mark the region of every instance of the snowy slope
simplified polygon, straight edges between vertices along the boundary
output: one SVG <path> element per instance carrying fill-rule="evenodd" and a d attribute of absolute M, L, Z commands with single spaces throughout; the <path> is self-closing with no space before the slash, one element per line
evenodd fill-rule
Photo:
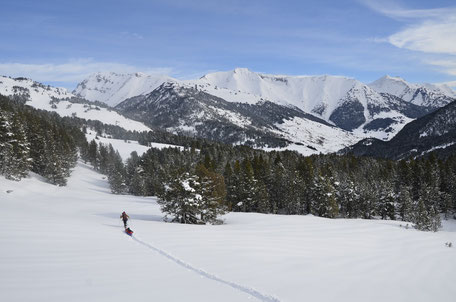
<path fill-rule="evenodd" d="M 119 126 L 127 130 L 135 131 L 151 131 L 144 124 L 128 119 L 114 111 L 101 107 L 92 105 L 68 102 L 68 99 L 75 97 L 65 89 L 45 86 L 30 79 L 20 78 L 15 79 L 7 77 L 0 76 L 0 94 L 7 96 L 20 95 L 27 99 L 27 104 L 35 108 L 50 111 L 54 111 L 63 116 L 74 116 L 85 119 L 98 120 L 102 123 Z"/>
<path fill-rule="evenodd" d="M 98 143 L 108 146 L 110 143 L 116 151 L 118 151 L 123 160 L 125 161 L 129 158 L 131 153 L 135 151 L 140 157 L 151 148 L 161 149 L 168 148 L 177 148 L 181 150 L 185 147 L 174 145 L 165 144 L 159 143 L 150 143 L 150 147 L 139 144 L 137 141 L 130 140 L 126 141 L 125 140 L 115 139 L 108 137 L 97 136 L 95 131 L 91 130 L 88 130 L 86 136 L 88 142 L 94 140 Z"/>
<path fill-rule="evenodd" d="M 253 146 L 271 148 L 288 145 L 285 149 L 294 149 L 305 155 L 332 152 L 353 144 L 360 140 L 364 136 L 358 136 L 329 124 L 294 107 L 281 106 L 271 102 L 259 102 L 255 104 L 231 103 L 190 86 L 177 83 L 165 83 L 151 93 L 129 99 L 119 104 L 116 109 L 121 110 L 125 115 L 141 121 L 152 127 L 157 127 L 172 132 L 183 132 L 198 136 L 231 144 L 244 144 L 248 143 Z M 289 146 L 291 141 L 296 146 Z"/>
<path fill-rule="evenodd" d="M 283 148 L 262 148 L 268 151 L 276 150 L 277 151 L 290 150 L 297 151 L 305 156 L 322 153 L 324 154 L 333 152 L 352 145 L 359 141 L 363 136 L 359 134 L 358 135 L 335 127 L 330 127 L 320 123 L 298 117 L 294 117 L 294 118 L 286 120 L 283 123 L 274 125 L 281 130 L 276 133 L 284 135 L 285 138 L 295 143 L 293 143 Z"/>
<path fill-rule="evenodd" d="M 287 105 L 293 105 L 307 112 L 319 112 L 324 106 L 325 110 L 321 114 L 327 121 L 332 112 L 338 105 L 340 100 L 353 88 L 360 89 L 364 84 L 354 79 L 340 76 L 331 76 L 327 75 L 319 76 L 300 76 L 270 75 L 253 72 L 245 68 L 238 68 L 232 71 L 211 73 L 204 76 L 197 82 L 203 85 L 203 89 L 210 93 L 215 95 L 219 94 L 220 88 L 224 88 L 236 92 L 241 92 L 241 95 L 237 94 L 224 95 L 227 101 L 258 102 L 261 98 Z M 377 96 L 379 100 L 382 97 Z"/>
<path fill-rule="evenodd" d="M 59 301 L 123 301 L 227 301 L 351 301 L 393 301 L 453 301 L 456 294 L 454 283 L 456 276 L 455 248 L 447 248 L 444 242 L 456 242 L 456 221 L 444 221 L 444 230 L 437 233 L 421 232 L 399 226 L 404 222 L 337 219 L 333 220 L 308 216 L 288 216 L 247 213 L 230 213 L 224 217 L 225 224 L 217 226 L 187 225 L 164 223 L 155 198 L 111 195 L 104 176 L 95 173 L 87 166 L 79 163 L 69 180 L 67 187 L 57 187 L 44 183 L 36 175 L 17 183 L 0 178 L 0 206 L 2 210 L 2 227 L 0 231 L 0 290 L 3 301 Z M 128 237 L 123 233 L 119 215 L 124 210 L 130 215 L 134 238 Z"/>
<path fill-rule="evenodd" d="M 359 137 L 374 137 L 385 140 L 389 139 L 407 123 L 412 120 L 402 112 L 397 110 L 397 106 L 393 107 L 383 96 L 368 86 L 355 79 L 339 76 L 324 75 L 320 76 L 298 76 L 272 75 L 257 73 L 244 68 L 238 68 L 232 71 L 209 74 L 194 82 L 188 81 L 188 85 L 192 83 L 202 90 L 232 102 L 246 102 L 252 104 L 263 100 L 267 100 L 281 104 L 296 107 L 306 112 L 311 113 L 343 129 L 352 131 Z M 371 123 L 379 119 L 391 121 L 389 126 L 374 128 Z"/>
<path fill-rule="evenodd" d="M 438 108 L 446 105 L 455 99 L 456 99 L 456 92 L 449 87 L 445 85 L 421 84 L 416 84 L 410 83 L 399 77 L 392 77 L 387 75 L 368 85 L 378 92 L 387 93 L 397 96 L 408 102 L 422 106 L 426 106 Z"/>
<path fill-rule="evenodd" d="M 103 102 L 113 107 L 128 98 L 139 95 L 145 94 L 150 92 L 166 81 L 173 81 L 175 80 L 167 76 L 159 75 L 149 75 L 142 73 L 126 74 L 122 74 L 111 72 L 101 72 L 93 74 L 79 84 L 73 92 L 76 95 L 91 101 L 98 101 Z"/>

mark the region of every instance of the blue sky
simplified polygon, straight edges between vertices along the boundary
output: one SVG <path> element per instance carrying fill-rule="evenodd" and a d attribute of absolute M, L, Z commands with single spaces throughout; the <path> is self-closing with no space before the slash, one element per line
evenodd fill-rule
<path fill-rule="evenodd" d="M 456 3 L 452 0 L 420 1 L 329 0 L 299 1 L 181 0 L 66 1 L 34 0 L 0 0 L 0 74 L 11 76 L 26 76 L 45 83 L 72 88 L 91 72 L 103 71 L 160 73 L 183 79 L 195 78 L 209 72 L 245 67 L 257 72 L 297 75 L 328 74 L 349 76 L 368 83 L 386 74 L 402 77 L 411 82 L 451 82 L 456 87 Z"/>

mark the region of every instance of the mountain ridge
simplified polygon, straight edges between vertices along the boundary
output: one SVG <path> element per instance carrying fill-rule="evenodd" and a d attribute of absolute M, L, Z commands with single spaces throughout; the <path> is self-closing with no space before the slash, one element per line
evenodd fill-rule
<path fill-rule="evenodd" d="M 351 153 L 357 156 L 368 156 L 398 160 L 399 159 L 415 158 L 424 156 L 433 151 L 443 156 L 456 152 L 456 101 L 451 103 L 409 123 L 389 141 L 384 141 L 373 139 L 365 139 L 360 141 L 354 145 L 338 152 L 344 154 Z"/>
<path fill-rule="evenodd" d="M 170 78 L 164 82 L 178 83 L 183 86 L 192 87 L 223 99 L 228 102 L 254 104 L 265 101 L 269 101 L 285 106 L 296 107 L 303 111 L 311 114 L 345 130 L 354 131 L 357 135 L 366 137 L 371 136 L 385 140 L 389 139 L 410 121 L 450 102 L 452 98 L 446 94 L 445 90 L 440 90 L 436 85 L 428 84 L 420 90 L 421 95 L 428 91 L 432 92 L 426 99 L 437 98 L 436 103 L 428 102 L 424 105 L 418 104 L 408 101 L 411 105 L 401 102 L 403 105 L 391 104 L 391 96 L 384 97 L 386 94 L 401 98 L 396 91 L 387 91 L 383 89 L 381 93 L 369 86 L 353 78 L 341 76 L 322 75 L 318 76 L 293 76 L 264 74 L 251 71 L 246 68 L 237 68 L 233 70 L 209 73 L 196 80 L 181 81 Z M 142 95 L 152 92 L 163 78 L 159 76 L 154 76 L 153 84 L 130 93 L 129 95 Z M 117 95 L 110 103 L 115 104 L 120 99 Z M 129 75 L 110 74 L 124 78 Z M 433 87 L 433 91 L 425 89 L 430 85 Z M 113 87 L 108 87 L 107 91 L 114 91 Z M 137 78 L 136 73 L 129 76 Z M 387 127 L 384 121 L 388 121 L 389 125 Z M 409 114 L 413 106 L 413 114 Z M 114 79 L 112 83 L 119 82 Z"/>
<path fill-rule="evenodd" d="M 126 115 L 143 122 L 151 127 L 157 127 L 166 129 L 172 132 L 185 132 L 189 134 L 233 144 L 246 144 L 257 147 L 282 148 L 293 144 L 301 147 L 301 151 L 306 154 L 331 151 L 335 147 L 327 147 L 328 144 L 347 145 L 359 140 L 359 138 L 332 125 L 325 121 L 304 112 L 298 108 L 279 105 L 269 101 L 253 104 L 229 102 L 223 99 L 189 86 L 176 83 L 164 83 L 158 88 L 148 94 L 127 99 L 115 107 Z M 336 143 L 330 141 L 331 136 L 335 138 Z"/>

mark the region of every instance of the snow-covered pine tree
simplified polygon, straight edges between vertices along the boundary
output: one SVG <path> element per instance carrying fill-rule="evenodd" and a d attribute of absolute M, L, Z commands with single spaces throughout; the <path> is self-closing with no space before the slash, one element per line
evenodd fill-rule
<path fill-rule="evenodd" d="M 144 170 L 140 163 L 140 159 L 136 151 L 133 151 L 130 156 L 127 160 L 125 170 L 126 175 L 125 180 L 127 188 L 129 193 L 135 195 L 142 196 L 146 194 L 144 179 Z"/>
<path fill-rule="evenodd" d="M 107 163 L 108 179 L 109 185 L 110 183 L 111 192 L 115 194 L 123 194 L 126 190 L 126 182 L 125 180 L 126 176 L 125 167 L 123 163 L 122 159 L 119 153 L 114 151 L 111 145 L 109 145 L 109 162 Z"/>
<path fill-rule="evenodd" d="M 412 221 L 413 217 L 413 202 L 410 193 L 410 188 L 405 185 L 401 185 L 399 193 L 397 198 L 399 217 L 400 215 L 401 220 L 406 221 Z"/>
<path fill-rule="evenodd" d="M 230 212 L 233 208 L 233 205 L 237 203 L 236 190 L 236 182 L 234 173 L 230 163 L 228 161 L 225 166 L 223 174 L 226 188 L 226 200 L 228 209 Z"/>
<path fill-rule="evenodd" d="M 199 209 L 200 220 L 205 223 L 220 223 L 217 217 L 225 213 L 227 208 L 225 200 L 226 194 L 226 190 L 223 176 L 215 172 L 209 170 L 202 164 L 198 164 L 195 169 L 195 174 L 198 176 L 195 188 L 196 193 L 201 197 Z"/>
<path fill-rule="evenodd" d="M 88 159 L 89 161 L 95 169 L 96 170 L 98 170 L 99 166 L 98 157 L 99 159 L 98 152 L 98 146 L 96 141 L 94 140 L 93 140 L 89 143 L 88 154 Z"/>
<path fill-rule="evenodd" d="M 359 217 L 358 204 L 359 195 L 357 193 L 355 184 L 351 177 L 349 177 L 344 179 L 339 183 L 337 196 L 339 200 L 340 204 L 340 213 L 345 217 L 354 218 Z"/>
<path fill-rule="evenodd" d="M 420 195 L 415 208 L 414 213 L 414 218 L 415 228 L 419 230 L 426 231 L 432 231 L 436 232 L 441 226 L 440 215 L 434 202 L 433 203 L 434 194 L 431 189 L 428 185 L 424 184 L 420 192 Z"/>
<path fill-rule="evenodd" d="M 187 172 L 178 171 L 174 171 L 172 176 L 169 182 L 164 184 L 164 189 L 162 193 L 159 193 L 159 197 L 158 202 L 161 207 L 161 210 L 168 215 L 172 216 L 172 221 L 174 221 L 186 224 L 194 224 L 201 223 L 200 216 L 200 205 L 202 196 L 198 194 L 195 188 L 199 186 L 196 175 L 191 175 Z"/>
<path fill-rule="evenodd" d="M 378 192 L 377 205 L 376 207 L 378 212 L 382 219 L 388 219 L 395 220 L 395 202 L 396 198 L 392 184 L 387 180 L 379 181 L 377 188 Z"/>
<path fill-rule="evenodd" d="M 0 174 L 3 174 L 7 179 L 18 180 L 26 176 L 31 166 L 30 149 L 30 145 L 27 139 L 24 122 L 17 114 L 13 115 L 0 112 Z"/>
<path fill-rule="evenodd" d="M 311 212 L 312 190 L 313 190 L 315 177 L 314 172 L 314 166 L 311 159 L 308 157 L 300 160 L 297 166 L 297 172 L 302 182 L 300 182 L 301 186 L 300 191 L 302 198 L 302 202 L 303 214 L 310 214 Z"/>
<path fill-rule="evenodd" d="M 67 175 L 63 159 L 63 155 L 59 153 L 58 146 L 53 136 L 49 134 L 46 139 L 46 154 L 45 158 L 46 162 L 45 167 L 43 172 L 43 176 L 50 181 L 50 183 L 61 186 L 66 186 L 66 179 Z"/>
<path fill-rule="evenodd" d="M 312 197 L 312 213 L 322 217 L 334 218 L 338 215 L 339 211 L 338 206 L 336 200 L 336 192 L 333 186 L 329 177 L 325 177 L 320 174 L 315 180 L 314 185 Z"/>

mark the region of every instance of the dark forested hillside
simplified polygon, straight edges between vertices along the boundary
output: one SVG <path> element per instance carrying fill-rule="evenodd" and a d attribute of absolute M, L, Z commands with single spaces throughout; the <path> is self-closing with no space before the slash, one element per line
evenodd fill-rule
<path fill-rule="evenodd" d="M 75 165 L 77 158 L 78 146 L 82 146 L 86 142 L 84 134 L 77 128 L 70 125 L 56 114 L 45 111 L 37 110 L 18 101 L 14 101 L 0 95 L 0 173 L 9 179 L 18 180 L 27 175 L 28 171 L 32 171 L 44 177 L 51 183 L 58 185 L 66 185 L 66 179 L 70 174 L 70 169 Z"/>

